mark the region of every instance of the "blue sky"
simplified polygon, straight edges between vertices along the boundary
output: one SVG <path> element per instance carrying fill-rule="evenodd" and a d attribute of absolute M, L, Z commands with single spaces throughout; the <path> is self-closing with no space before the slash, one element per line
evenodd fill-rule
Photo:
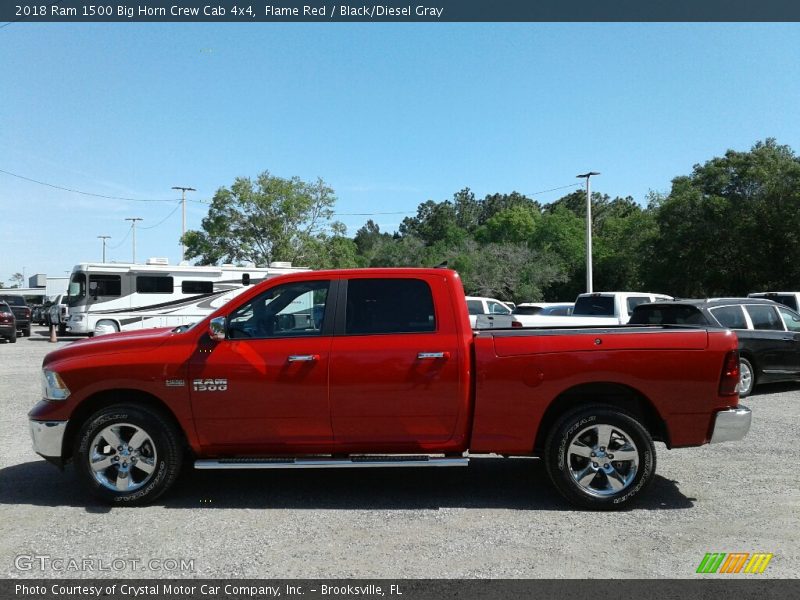
<path fill-rule="evenodd" d="M 478 194 L 518 191 L 549 203 L 570 190 L 534 193 L 578 182 L 574 176 L 589 169 L 602 172 L 592 190 L 644 200 L 649 190 L 667 192 L 672 178 L 729 149 L 745 150 L 770 136 L 800 152 L 800 27 L 796 24 L 135 24 L 16 24 L 0 29 L 0 170 L 96 194 L 143 199 L 178 199 L 172 185 L 196 187 L 190 198 L 207 199 L 238 176 L 253 176 L 264 170 L 283 177 L 322 178 L 336 190 L 338 213 L 413 212 L 425 199 L 444 200 L 465 186 Z M 101 259 L 100 235 L 110 235 L 108 260 L 131 260 L 128 217 L 144 217 L 137 230 L 137 260 L 160 255 L 179 261 L 180 210 L 175 202 L 138 202 L 103 199 L 54 189 L 0 173 L 0 281 L 19 271 L 63 276 L 76 262 Z M 192 201 L 187 209 L 187 228 L 198 228 L 207 207 Z M 370 217 L 339 214 L 351 235 Z M 384 230 L 393 231 L 404 215 L 372 216 Z"/>

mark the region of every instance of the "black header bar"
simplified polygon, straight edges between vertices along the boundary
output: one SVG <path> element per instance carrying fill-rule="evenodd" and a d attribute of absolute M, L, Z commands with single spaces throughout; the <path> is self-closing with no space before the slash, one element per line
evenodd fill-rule
<path fill-rule="evenodd" d="M 787 0 L 414 0 L 386 0 L 373 4 L 348 0 L 241 0 L 198 1 L 194 0 L 47 0 L 37 1 L 5 0 L 0 4 L 0 22 L 312 22 L 795 22 L 800 21 L 800 3 Z"/>

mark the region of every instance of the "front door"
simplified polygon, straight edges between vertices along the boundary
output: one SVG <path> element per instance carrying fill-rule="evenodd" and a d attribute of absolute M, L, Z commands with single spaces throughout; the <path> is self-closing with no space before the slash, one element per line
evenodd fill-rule
<path fill-rule="evenodd" d="M 332 322 L 326 315 L 333 308 L 328 303 L 330 284 L 329 280 L 310 280 L 284 284 L 270 289 L 232 310 L 227 317 L 226 340 L 215 342 L 203 335 L 190 363 L 189 373 L 193 411 L 198 435 L 207 452 L 224 454 L 251 453 L 288 454 L 330 452 L 332 433 L 328 400 L 328 372 L 330 359 Z"/>

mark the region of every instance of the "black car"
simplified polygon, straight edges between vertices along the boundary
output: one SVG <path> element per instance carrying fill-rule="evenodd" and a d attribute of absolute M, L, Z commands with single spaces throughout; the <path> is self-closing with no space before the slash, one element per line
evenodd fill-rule
<path fill-rule="evenodd" d="M 5 339 L 12 343 L 16 343 L 17 331 L 16 320 L 13 312 L 7 303 L 0 301 L 0 339 L 4 338 Z"/>
<path fill-rule="evenodd" d="M 23 335 L 30 336 L 31 332 L 31 311 L 22 295 L 14 294 L 0 294 L 0 302 L 4 302 L 9 305 L 15 316 L 17 330 L 22 332 Z"/>
<path fill-rule="evenodd" d="M 715 298 L 717 299 L 665 301 L 639 305 L 634 310 L 629 324 L 646 324 L 725 327 L 734 330 L 739 340 L 741 378 L 739 395 L 743 398 L 751 393 L 755 385 L 763 383 L 800 380 L 800 314 L 781 304 L 768 300 L 752 298 Z"/>

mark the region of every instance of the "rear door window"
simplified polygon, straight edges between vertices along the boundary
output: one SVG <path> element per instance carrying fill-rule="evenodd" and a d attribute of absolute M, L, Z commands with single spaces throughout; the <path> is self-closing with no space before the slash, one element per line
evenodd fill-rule
<path fill-rule="evenodd" d="M 479 300 L 468 300 L 467 303 L 468 311 L 470 315 L 479 315 L 484 314 L 483 302 Z"/>
<path fill-rule="evenodd" d="M 778 314 L 774 306 L 756 305 L 747 305 L 746 309 L 753 323 L 754 330 L 784 330 L 783 323 Z"/>
<path fill-rule="evenodd" d="M 748 329 L 747 324 L 743 310 L 741 306 L 725 306 L 710 309 L 710 311 L 716 320 L 724 327 L 735 329 Z"/>
<path fill-rule="evenodd" d="M 346 312 L 345 333 L 351 335 L 432 332 L 436 329 L 434 306 L 431 289 L 425 281 L 417 279 L 352 279 L 348 281 Z"/>

